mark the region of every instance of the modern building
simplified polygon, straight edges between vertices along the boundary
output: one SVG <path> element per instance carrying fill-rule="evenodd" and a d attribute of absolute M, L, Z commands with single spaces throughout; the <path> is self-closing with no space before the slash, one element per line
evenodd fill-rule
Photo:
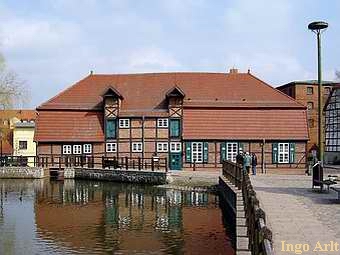
<path fill-rule="evenodd" d="M 283 85 L 276 88 L 289 96 L 293 98 L 300 103 L 307 107 L 308 128 L 309 132 L 309 140 L 307 144 L 307 150 L 309 153 L 312 148 L 316 148 L 318 144 L 318 90 L 318 80 L 307 80 L 305 81 L 293 81 L 289 83 Z M 335 82 L 329 81 L 323 81 L 323 102 L 326 102 L 327 99 L 333 86 L 340 84 Z"/>
<path fill-rule="evenodd" d="M 329 96 L 326 101 L 324 109 L 325 115 L 325 162 L 328 163 L 340 164 L 340 85 L 333 87 Z"/>
<path fill-rule="evenodd" d="M 234 161 L 239 151 L 257 153 L 259 171 L 274 172 L 303 173 L 305 169 L 305 154 L 308 137 L 306 107 L 249 73 L 240 73 L 235 69 L 231 69 L 229 73 L 196 73 L 192 72 L 174 73 L 124 74 L 102 75 L 91 74 L 60 93 L 37 108 L 38 116 L 36 124 L 35 140 L 37 144 L 37 154 L 78 155 L 101 155 L 121 157 L 150 158 L 156 153 L 160 158 L 168 158 L 170 170 L 214 170 L 221 169 L 221 161 L 226 159 Z"/>

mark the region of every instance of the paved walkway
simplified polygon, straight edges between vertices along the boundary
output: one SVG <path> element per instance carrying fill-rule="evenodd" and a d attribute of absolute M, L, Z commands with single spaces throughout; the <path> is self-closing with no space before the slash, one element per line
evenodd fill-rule
<path fill-rule="evenodd" d="M 311 249 L 307 252 L 302 252 L 302 254 L 314 255 L 319 254 L 340 254 L 340 251 L 329 251 L 331 247 L 328 247 L 328 252 L 313 251 L 318 241 L 323 245 L 328 244 L 332 241 L 340 243 L 340 205 L 337 200 L 337 193 L 331 190 L 329 193 L 320 193 L 311 190 L 311 176 L 297 176 L 259 175 L 257 176 L 252 176 L 251 180 L 255 190 L 261 206 L 265 210 L 267 217 L 267 223 L 273 233 L 274 250 L 276 254 L 296 254 L 293 252 L 282 251 L 282 245 L 281 241 L 292 244 L 308 244 Z"/>

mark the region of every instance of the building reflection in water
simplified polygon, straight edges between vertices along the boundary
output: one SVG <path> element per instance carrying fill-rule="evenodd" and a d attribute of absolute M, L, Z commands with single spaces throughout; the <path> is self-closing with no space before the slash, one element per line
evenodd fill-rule
<path fill-rule="evenodd" d="M 168 190 L 154 187 L 111 183 L 107 182 L 95 182 L 67 180 L 63 182 L 47 182 L 36 192 L 35 213 L 37 231 L 39 238 L 54 243 L 71 251 L 88 254 L 114 253 L 125 254 L 143 253 L 166 254 L 234 254 L 228 234 L 228 230 L 223 225 L 222 215 L 218 205 L 218 196 L 202 192 L 187 192 L 175 190 Z"/>

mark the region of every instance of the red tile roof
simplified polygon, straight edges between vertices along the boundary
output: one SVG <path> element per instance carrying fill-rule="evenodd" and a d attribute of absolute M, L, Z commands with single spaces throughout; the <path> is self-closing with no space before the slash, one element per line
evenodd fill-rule
<path fill-rule="evenodd" d="M 0 119 L 9 119 L 13 117 L 17 117 L 20 120 L 35 120 L 36 118 L 36 111 L 34 110 L 26 110 L 15 109 L 11 110 L 0 110 Z"/>
<path fill-rule="evenodd" d="M 222 139 L 226 140 L 230 139 L 245 140 L 260 140 L 264 139 L 271 140 L 308 140 L 308 135 L 306 115 L 306 111 L 298 109 L 288 110 L 273 109 L 259 110 L 250 109 L 234 110 L 222 110 L 220 109 L 212 110 L 184 109 L 183 136 L 184 139 Z"/>
<path fill-rule="evenodd" d="M 166 95 L 174 87 L 180 89 L 184 97 L 184 139 L 207 138 L 264 139 L 308 139 L 306 119 L 304 106 L 250 74 L 246 73 L 152 73 L 144 74 L 89 75 L 37 108 L 39 115 L 37 120 L 35 141 L 104 141 L 103 126 L 103 119 L 102 96 L 110 87 L 123 98 L 121 103 L 120 116 L 141 116 L 168 117 Z M 275 111 L 269 109 L 282 109 Z M 266 109 L 264 112 L 258 109 Z"/>
<path fill-rule="evenodd" d="M 36 125 L 35 136 L 34 140 L 39 142 L 56 141 L 61 142 L 65 141 L 70 142 L 98 142 L 104 140 L 103 125 L 103 114 L 98 112 L 74 111 L 40 111 L 37 120 Z"/>
<path fill-rule="evenodd" d="M 186 73 L 165 73 L 131 74 L 97 75 L 90 75 L 86 77 L 43 104 L 37 108 L 38 110 L 47 109 L 95 109 L 102 110 L 102 96 L 108 88 L 112 87 L 123 97 L 121 109 L 129 111 L 141 111 L 148 112 L 166 108 L 166 93 L 175 86 L 179 88 L 185 93 L 184 106 L 227 107 L 281 107 L 279 108 L 305 107 L 300 104 L 249 73 L 197 73 L 190 72 Z"/>

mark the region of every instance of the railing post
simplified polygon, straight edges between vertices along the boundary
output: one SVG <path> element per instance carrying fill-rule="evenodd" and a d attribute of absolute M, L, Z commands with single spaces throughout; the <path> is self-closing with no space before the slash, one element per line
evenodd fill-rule
<path fill-rule="evenodd" d="M 127 171 L 128 169 L 128 157 L 126 155 L 125 160 L 125 165 Z"/>
<path fill-rule="evenodd" d="M 196 171 L 196 161 L 194 161 L 193 164 L 193 171 Z"/>
<path fill-rule="evenodd" d="M 138 157 L 138 170 L 141 170 L 141 159 L 142 158 Z"/>
<path fill-rule="evenodd" d="M 61 171 L 61 163 L 62 157 L 60 155 L 59 160 L 59 171 Z"/>
<path fill-rule="evenodd" d="M 168 160 L 166 156 L 165 161 L 165 171 L 168 172 Z"/>
<path fill-rule="evenodd" d="M 105 166 L 104 155 L 103 157 L 102 155 L 102 167 L 104 170 Z"/>
<path fill-rule="evenodd" d="M 151 162 L 151 170 L 154 171 L 154 161 L 152 157 Z"/>

